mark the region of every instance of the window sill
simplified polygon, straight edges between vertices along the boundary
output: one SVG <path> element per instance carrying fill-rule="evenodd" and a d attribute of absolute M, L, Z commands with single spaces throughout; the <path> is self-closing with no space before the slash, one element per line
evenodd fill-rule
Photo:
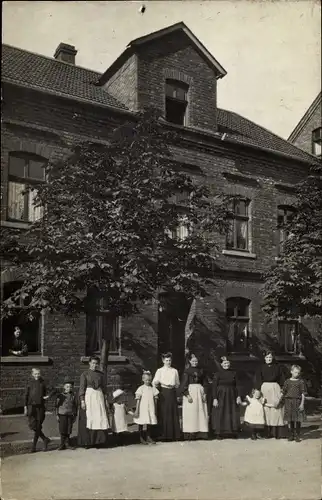
<path fill-rule="evenodd" d="M 1 227 L 5 227 L 19 229 L 26 229 L 30 228 L 30 224 L 32 223 L 24 222 L 5 221 L 1 221 Z"/>
<path fill-rule="evenodd" d="M 41 364 L 49 364 L 51 361 L 49 357 L 48 356 L 36 355 L 30 355 L 26 356 L 20 356 L 22 357 L 14 356 L 4 356 L 0 358 L 0 363 L 3 364 L 36 364 L 34 365 Z"/>
<path fill-rule="evenodd" d="M 245 252 L 236 250 L 232 250 L 224 249 L 223 251 L 222 249 L 222 254 L 225 255 L 234 257 L 238 257 L 252 259 L 256 259 L 257 257 L 257 255 L 253 253 L 249 252 Z"/>
<path fill-rule="evenodd" d="M 127 364 L 129 361 L 127 357 L 125 356 L 115 354 L 111 354 L 108 358 L 108 363 L 111 364 Z M 82 356 L 81 358 L 81 362 L 84 363 L 88 363 L 90 358 L 90 356 Z"/>

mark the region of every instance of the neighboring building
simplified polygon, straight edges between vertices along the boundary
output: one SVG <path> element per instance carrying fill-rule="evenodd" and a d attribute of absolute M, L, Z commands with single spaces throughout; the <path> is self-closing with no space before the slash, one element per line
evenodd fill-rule
<path fill-rule="evenodd" d="M 322 146 L 322 120 L 321 116 L 322 112 L 322 106 L 321 91 L 306 112 L 290 135 L 288 140 L 293 144 L 301 149 L 318 157 L 321 158 Z"/>
<path fill-rule="evenodd" d="M 294 198 L 294 186 L 305 177 L 314 160 L 312 156 L 242 116 L 217 107 L 220 80 L 227 74 L 223 68 L 182 22 L 133 41 L 103 75 L 75 65 L 76 50 L 72 45 L 60 44 L 53 59 L 7 45 L 3 45 L 3 101 L 2 172 L 3 200 L 1 222 L 3 231 L 24 231 L 39 214 L 34 208 L 30 194 L 24 194 L 24 183 L 44 182 L 42 166 L 49 160 L 59 159 L 67 155 L 73 143 L 87 140 L 105 142 L 113 128 L 126 120 L 134 120 L 135 113 L 148 105 L 161 109 L 166 121 L 164 126 L 177 131 L 182 138 L 173 151 L 183 170 L 189 172 L 196 182 L 207 182 L 213 191 L 240 195 L 242 200 L 235 203 L 232 229 L 226 240 L 223 236 L 218 242 L 222 249 L 211 296 L 189 305 L 163 299 L 162 305 L 144 306 L 140 315 L 118 321 L 114 326 L 114 338 L 109 369 L 111 386 L 121 384 L 127 387 L 137 384 L 143 366 L 152 370 L 156 368 L 160 351 L 171 349 L 174 353 L 175 363 L 181 370 L 184 363 L 185 338 L 189 325 L 193 332 L 190 338 L 192 349 L 199 353 L 208 368 L 213 370 L 215 357 L 228 350 L 235 366 L 243 375 L 246 388 L 258 359 L 254 354 L 258 343 L 277 346 L 282 360 L 289 363 L 303 361 L 298 334 L 299 322 L 266 323 L 261 307 L 262 273 L 273 263 L 286 236 L 281 223 L 291 215 Z M 105 323 L 104 315 L 94 318 L 80 317 L 74 325 L 61 316 L 43 315 L 29 323 L 25 318 L 22 303 L 16 317 L 2 320 L 2 407 L 6 409 L 22 405 L 23 388 L 31 366 L 40 365 L 49 384 L 59 386 L 66 375 L 72 376 L 76 383 L 89 354 L 99 348 L 100 336 Z M 21 359 L 8 356 L 9 341 L 16 323 L 21 325 L 29 346 L 30 356 Z M 6 299 L 23 278 L 10 273 L 2 262 L 2 294 Z M 306 320 L 305 328 L 314 335 L 315 322 Z"/>

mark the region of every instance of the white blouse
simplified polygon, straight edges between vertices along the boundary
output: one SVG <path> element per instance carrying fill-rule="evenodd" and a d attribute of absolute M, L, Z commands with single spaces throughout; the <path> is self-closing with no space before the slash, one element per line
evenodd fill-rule
<path fill-rule="evenodd" d="M 178 388 L 180 384 L 178 371 L 175 368 L 171 367 L 167 367 L 163 367 L 158 369 L 155 374 L 152 384 L 155 386 L 159 384 L 162 386 L 169 386 Z"/>

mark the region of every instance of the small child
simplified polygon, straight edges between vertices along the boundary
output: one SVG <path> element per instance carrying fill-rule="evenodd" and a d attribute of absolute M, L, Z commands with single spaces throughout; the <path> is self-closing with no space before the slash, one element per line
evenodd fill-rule
<path fill-rule="evenodd" d="M 139 426 L 140 440 L 141 444 L 155 444 L 155 442 L 152 438 L 151 434 L 152 426 L 157 424 L 156 409 L 156 403 L 159 392 L 152 384 L 152 376 L 150 371 L 144 371 L 142 377 L 143 384 L 138 388 L 135 394 L 136 402 L 136 408 L 133 421 Z M 146 425 L 146 440 L 144 436 L 143 429 L 144 425 Z"/>
<path fill-rule="evenodd" d="M 285 381 L 282 391 L 282 397 L 280 403 L 284 401 L 284 419 L 289 425 L 289 441 L 301 442 L 300 435 L 301 424 L 305 419 L 304 406 L 306 389 L 304 381 L 300 378 L 301 374 L 301 367 L 297 365 L 292 365 L 290 372 L 291 372 L 291 377 Z"/>
<path fill-rule="evenodd" d="M 261 437 L 257 431 L 264 429 L 265 421 L 264 404 L 265 406 L 266 402 L 263 398 L 261 393 L 258 389 L 253 389 L 250 396 L 246 395 L 246 402 L 240 403 L 246 407 L 244 418 L 244 422 L 251 431 L 251 439 L 256 440 Z"/>
<path fill-rule="evenodd" d="M 133 412 L 129 411 L 126 406 L 125 401 L 125 393 L 122 389 L 118 389 L 113 392 L 113 399 L 112 406 L 113 410 L 112 427 L 113 432 L 117 435 L 117 442 L 120 446 L 124 444 L 124 437 L 128 430 L 127 418 L 127 414 L 133 415 Z"/>
<path fill-rule="evenodd" d="M 57 419 L 59 423 L 59 430 L 61 438 L 61 442 L 58 450 L 65 450 L 67 444 L 71 449 L 75 449 L 71 445 L 70 440 L 70 436 L 72 432 L 72 428 L 77 416 L 77 401 L 73 391 L 74 383 L 67 377 L 64 382 L 63 391 L 57 397 L 55 406 L 56 410 Z"/>
<path fill-rule="evenodd" d="M 32 447 L 30 452 L 32 453 L 36 452 L 36 447 L 39 437 L 43 440 L 44 446 L 44 451 L 47 451 L 49 442 L 52 441 L 47 437 L 46 437 L 42 431 L 42 425 L 45 419 L 45 400 L 48 399 L 46 386 L 41 376 L 41 371 L 37 368 L 32 368 L 31 375 L 31 379 L 26 387 L 24 413 L 28 418 L 29 428 L 34 431 L 34 435 Z"/>

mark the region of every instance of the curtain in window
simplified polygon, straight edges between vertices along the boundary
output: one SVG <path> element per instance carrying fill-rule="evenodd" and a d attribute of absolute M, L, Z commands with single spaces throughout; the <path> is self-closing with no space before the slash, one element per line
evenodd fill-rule
<path fill-rule="evenodd" d="M 19 220 L 24 220 L 25 208 L 24 210 L 25 204 L 25 197 L 24 193 L 26 186 L 23 184 L 9 181 L 8 200 L 8 217 L 12 219 Z"/>
<path fill-rule="evenodd" d="M 235 223 L 236 227 L 237 239 L 237 248 L 242 249 L 247 249 L 248 245 L 247 240 L 248 226 L 248 222 L 246 221 L 236 220 Z"/>
<path fill-rule="evenodd" d="M 29 190 L 28 195 L 28 220 L 32 222 L 38 220 L 42 217 L 43 211 L 43 207 L 35 206 L 35 199 L 37 195 L 37 190 L 33 189 L 35 190 Z"/>

